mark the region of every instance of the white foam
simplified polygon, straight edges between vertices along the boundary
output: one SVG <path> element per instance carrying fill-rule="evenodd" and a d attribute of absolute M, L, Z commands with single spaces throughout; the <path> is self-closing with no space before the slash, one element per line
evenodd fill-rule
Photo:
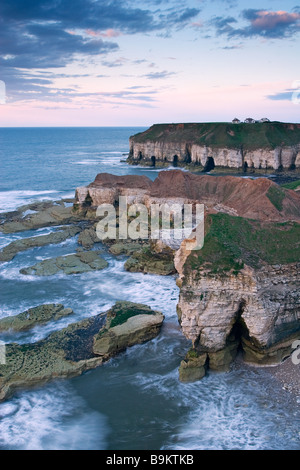
<path fill-rule="evenodd" d="M 58 193 L 58 191 L 51 190 L 39 191 L 21 190 L 19 191 L 5 191 L 0 192 L 0 212 L 13 211 L 19 206 L 27 204 L 36 200 L 41 196 L 48 195 L 53 195 Z M 47 199 L 53 199 L 53 197 L 47 197 Z"/>
<path fill-rule="evenodd" d="M 66 384 L 56 383 L 44 389 L 27 392 L 9 402 L 0 404 L 1 427 L 0 432 L 0 446 L 10 449 L 27 450 L 80 450 L 105 449 L 108 430 L 105 418 L 99 413 L 87 409 L 85 404 Z"/>

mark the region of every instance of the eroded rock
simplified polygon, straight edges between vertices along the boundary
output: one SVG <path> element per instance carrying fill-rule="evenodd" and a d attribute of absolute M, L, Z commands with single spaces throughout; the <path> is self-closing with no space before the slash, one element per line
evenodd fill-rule
<path fill-rule="evenodd" d="M 126 261 L 124 266 L 127 271 L 134 272 L 139 272 L 153 274 L 164 275 L 168 275 L 176 273 L 174 265 L 173 255 L 169 253 L 170 254 L 157 253 L 152 251 L 149 246 L 141 250 L 137 251 Z"/>
<path fill-rule="evenodd" d="M 20 252 L 25 251 L 32 248 L 37 247 L 45 246 L 51 244 L 58 244 L 66 240 L 75 236 L 80 232 L 80 227 L 73 226 L 63 229 L 65 230 L 58 231 L 45 235 L 27 238 L 13 241 L 8 245 L 3 248 L 0 252 L 0 262 L 5 262 L 10 261 Z"/>
<path fill-rule="evenodd" d="M 64 306 L 60 304 L 47 304 L 31 308 L 26 311 L 14 316 L 7 317 L 0 319 L 0 332 L 11 330 L 16 331 L 24 331 L 28 330 L 37 325 L 45 324 L 50 321 L 56 321 L 66 316 L 73 314 L 73 310 L 69 308 L 64 308 Z"/>
<path fill-rule="evenodd" d="M 105 269 L 108 265 L 107 261 L 100 257 L 98 251 L 90 251 L 86 252 L 80 252 L 78 253 L 45 260 L 38 263 L 30 267 L 21 269 L 19 273 L 26 275 L 49 276 L 61 273 L 69 275 L 74 274 L 79 274 L 92 271 Z"/>
<path fill-rule="evenodd" d="M 15 343 L 6 345 L 6 364 L 0 364 L 0 400 L 4 400 L 16 390 L 42 384 L 53 379 L 76 376 L 87 370 L 95 368 L 111 357 L 130 346 L 150 340 L 158 334 L 164 318 L 160 312 L 153 311 L 147 306 L 125 302 L 118 302 L 109 311 L 70 325 L 62 330 L 54 332 L 45 339 L 36 343 L 19 345 Z"/>

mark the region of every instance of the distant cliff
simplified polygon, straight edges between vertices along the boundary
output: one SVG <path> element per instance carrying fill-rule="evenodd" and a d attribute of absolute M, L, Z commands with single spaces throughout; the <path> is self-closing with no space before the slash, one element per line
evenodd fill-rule
<path fill-rule="evenodd" d="M 300 168 L 300 124 L 293 124 L 277 122 L 267 122 L 254 124 L 212 123 L 160 124 L 154 125 L 145 131 L 129 138 L 130 148 L 128 163 L 152 166 L 172 165 L 176 166 L 189 165 L 198 165 L 208 172 L 215 167 L 233 168 L 246 170 L 250 168 L 255 169 L 272 169 L 276 170 L 285 169 L 291 170 Z"/>

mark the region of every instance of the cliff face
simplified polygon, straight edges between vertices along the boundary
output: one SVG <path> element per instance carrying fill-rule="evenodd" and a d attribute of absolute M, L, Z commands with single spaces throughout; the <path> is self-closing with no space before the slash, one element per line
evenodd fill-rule
<path fill-rule="evenodd" d="M 151 204 L 168 202 L 193 203 L 203 203 L 205 207 L 205 241 L 202 250 L 193 250 L 193 243 L 187 240 L 183 241 L 179 249 L 175 248 L 175 267 L 179 275 L 177 282 L 180 289 L 178 315 L 184 335 L 191 340 L 194 348 L 187 360 L 183 362 L 180 372 L 183 381 L 204 376 L 206 367 L 219 371 L 228 368 L 238 351 L 242 349 L 246 361 L 262 364 L 277 363 L 292 353 L 291 346 L 294 339 L 298 339 L 300 334 L 300 262 L 300 193 L 283 189 L 268 179 L 262 178 L 254 180 L 231 177 L 200 176 L 176 170 L 161 172 L 153 183 L 147 178 L 136 179 L 107 175 L 98 175 L 94 183 L 84 188 L 77 188 L 75 209 L 82 211 L 95 209 L 98 203 L 116 203 L 120 195 L 128 195 L 128 202 L 142 202 L 150 209 Z M 157 242 L 156 247 L 156 256 L 166 250 L 164 244 Z"/>
<path fill-rule="evenodd" d="M 299 295 L 300 283 L 300 249 L 299 245 L 300 229 L 299 224 L 289 224 L 259 223 L 255 221 L 221 214 L 207 216 L 206 226 L 207 231 L 203 249 L 199 251 L 189 251 L 187 244 L 183 242 L 175 257 L 175 266 L 179 275 L 177 282 L 180 288 L 180 297 L 178 305 L 178 314 L 184 335 L 191 340 L 194 348 L 200 356 L 205 354 L 211 369 L 220 370 L 228 368 L 238 351 L 242 349 L 245 361 L 260 364 L 277 364 L 292 353 L 292 343 L 300 334 L 300 299 Z"/>
<path fill-rule="evenodd" d="M 238 350 L 242 348 L 245 361 L 260 364 L 276 364 L 292 353 L 291 345 L 294 339 L 298 339 L 300 332 L 300 301 L 299 297 L 300 277 L 299 273 L 300 263 L 292 263 L 287 265 L 267 266 L 257 270 L 252 269 L 247 266 L 237 275 L 230 273 L 225 276 L 210 276 L 206 269 L 186 272 L 179 282 L 181 286 L 178 313 L 182 329 L 185 336 L 192 341 L 195 348 L 198 352 L 207 354 L 210 369 L 220 370 L 228 368 Z"/>
<path fill-rule="evenodd" d="M 77 188 L 75 206 L 79 211 L 94 210 L 102 203 L 115 204 L 121 196 L 127 196 L 128 204 L 137 203 L 144 203 L 149 209 L 151 204 L 168 202 L 185 203 L 199 203 L 204 204 L 207 211 L 212 212 L 221 212 L 233 215 L 242 215 L 246 218 L 253 218 L 259 220 L 283 221 L 290 220 L 300 220 L 300 195 L 294 191 L 281 188 L 276 184 L 265 178 L 260 178 L 255 180 L 226 176 L 221 178 L 207 175 L 197 175 L 178 170 L 160 172 L 157 178 L 153 181 L 146 177 L 130 176 L 119 176 L 104 174 L 99 174 L 93 183 L 85 187 Z"/>
<path fill-rule="evenodd" d="M 154 125 L 147 131 L 130 138 L 130 150 L 128 163 L 147 165 L 166 164 L 191 164 L 200 165 L 205 168 L 208 164 L 213 164 L 218 167 L 267 169 L 265 168 L 280 169 L 300 168 L 300 124 L 273 123 L 245 124 L 206 123 L 206 124 Z"/>

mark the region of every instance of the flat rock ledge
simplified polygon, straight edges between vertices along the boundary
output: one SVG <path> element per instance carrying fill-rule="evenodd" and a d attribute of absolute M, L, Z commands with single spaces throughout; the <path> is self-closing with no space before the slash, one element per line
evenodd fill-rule
<path fill-rule="evenodd" d="M 41 385 L 54 379 L 71 377 L 79 375 L 88 370 L 96 368 L 109 359 L 124 350 L 128 347 L 148 341 L 157 336 L 163 323 L 164 317 L 162 313 L 155 311 L 144 305 L 127 302 L 118 302 L 109 311 L 73 324 L 59 331 L 54 332 L 45 339 L 32 344 L 20 344 L 12 343 L 6 345 L 6 363 L 0 366 L 0 400 L 5 400 L 17 390 Z"/>
<path fill-rule="evenodd" d="M 108 265 L 107 261 L 99 256 L 99 251 L 90 251 L 88 252 L 82 252 L 65 256 L 61 256 L 56 258 L 47 259 L 32 266 L 20 269 L 20 273 L 26 275 L 49 276 L 61 273 L 69 275 L 74 274 L 79 274 L 92 271 L 105 269 Z"/>
<path fill-rule="evenodd" d="M 45 246 L 51 244 L 57 244 L 61 243 L 69 238 L 72 238 L 80 232 L 80 228 L 75 226 L 71 226 L 55 232 L 46 235 L 38 236 L 16 240 L 12 242 L 8 245 L 3 248 L 0 252 L 0 262 L 6 262 L 10 261 L 20 252 L 22 252 L 32 248 Z"/>
<path fill-rule="evenodd" d="M 3 332 L 11 330 L 18 332 L 29 330 L 35 326 L 47 323 L 50 321 L 56 321 L 62 318 L 70 315 L 74 313 L 72 309 L 68 308 L 64 308 L 63 304 L 46 304 L 31 308 L 26 311 L 14 316 L 7 317 L 0 319 L 0 332 Z"/>

